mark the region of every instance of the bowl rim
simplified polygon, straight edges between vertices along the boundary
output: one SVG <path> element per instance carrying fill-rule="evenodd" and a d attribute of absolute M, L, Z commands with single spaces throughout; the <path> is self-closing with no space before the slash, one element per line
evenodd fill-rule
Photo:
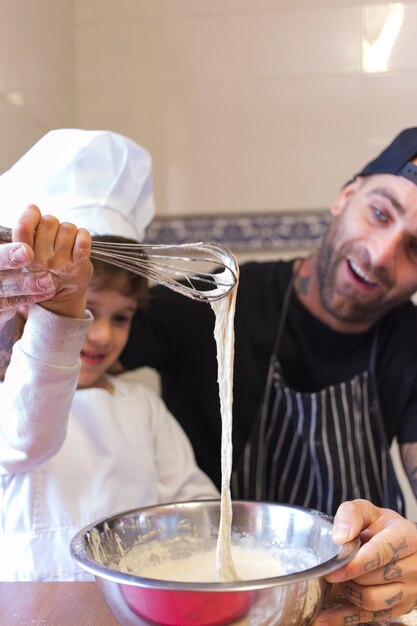
<path fill-rule="evenodd" d="M 167 509 L 184 508 L 204 504 L 221 504 L 218 498 L 208 500 L 197 500 L 165 503 L 132 509 L 101 519 L 86 526 L 77 532 L 70 542 L 70 553 L 72 557 L 82 568 L 96 577 L 121 584 L 162 590 L 185 591 L 209 591 L 214 592 L 255 590 L 287 585 L 296 582 L 323 577 L 349 563 L 357 553 L 361 543 L 359 537 L 339 546 L 335 544 L 339 551 L 332 557 L 323 563 L 298 572 L 267 578 L 228 582 L 190 582 L 153 579 L 116 570 L 100 563 L 91 557 L 85 547 L 87 536 L 92 530 L 105 524 L 109 524 L 122 518 L 159 509 Z M 334 517 L 316 510 L 296 505 L 263 501 L 239 500 L 233 500 L 232 504 L 233 508 L 259 504 L 300 511 L 307 514 L 311 514 L 332 523 Z"/>

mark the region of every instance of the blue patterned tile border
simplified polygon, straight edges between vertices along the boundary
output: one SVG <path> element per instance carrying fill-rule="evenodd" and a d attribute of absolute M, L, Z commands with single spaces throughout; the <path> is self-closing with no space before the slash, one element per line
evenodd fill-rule
<path fill-rule="evenodd" d="M 156 217 L 147 230 L 146 242 L 154 244 L 167 244 L 205 241 L 218 242 L 235 251 L 257 251 L 303 249 L 316 248 L 330 221 L 329 211 L 321 211 L 235 214 L 229 215 Z"/>

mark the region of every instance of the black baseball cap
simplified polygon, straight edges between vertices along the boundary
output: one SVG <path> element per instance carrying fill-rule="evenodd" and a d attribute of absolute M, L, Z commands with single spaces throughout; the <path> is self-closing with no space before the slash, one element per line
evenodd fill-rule
<path fill-rule="evenodd" d="M 402 130 L 395 138 L 376 158 L 371 161 L 359 172 L 355 176 L 352 180 L 358 176 L 366 176 L 376 174 L 392 174 L 402 176 L 417 184 L 417 165 L 411 161 L 417 157 L 417 126 Z"/>

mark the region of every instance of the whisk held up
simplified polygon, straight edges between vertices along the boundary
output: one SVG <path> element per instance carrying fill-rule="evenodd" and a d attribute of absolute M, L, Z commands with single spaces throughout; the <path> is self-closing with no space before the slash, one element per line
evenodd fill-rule
<path fill-rule="evenodd" d="M 93 240 L 91 257 L 127 270 L 156 282 L 192 299 L 209 302 L 221 299 L 229 293 L 237 283 L 239 273 L 237 261 L 232 252 L 222 245 L 215 243 L 190 243 L 174 245 L 158 245 L 106 242 Z M 0 242 L 11 242 L 11 229 L 0 226 Z"/>

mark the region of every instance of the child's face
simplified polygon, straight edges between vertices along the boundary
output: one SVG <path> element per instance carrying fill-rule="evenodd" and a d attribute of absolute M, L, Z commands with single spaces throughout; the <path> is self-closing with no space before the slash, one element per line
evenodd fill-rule
<path fill-rule="evenodd" d="M 78 388 L 103 387 L 103 375 L 117 360 L 127 342 L 132 318 L 137 307 L 135 298 L 125 296 L 114 290 L 95 290 L 88 288 L 87 307 L 92 313 L 94 317 L 94 321 L 85 340 L 81 353 L 81 368 L 79 377 Z"/>

